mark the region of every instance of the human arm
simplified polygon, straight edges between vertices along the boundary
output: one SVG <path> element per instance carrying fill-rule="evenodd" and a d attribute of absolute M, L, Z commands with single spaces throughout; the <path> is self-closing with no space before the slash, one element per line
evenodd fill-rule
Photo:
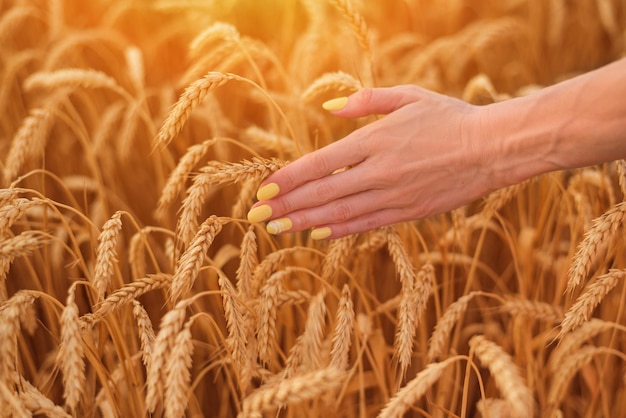
<path fill-rule="evenodd" d="M 267 227 L 271 232 L 298 231 L 314 227 L 313 238 L 335 238 L 402 221 L 413 220 L 453 209 L 495 190 L 553 170 L 581 167 L 626 157 L 626 58 L 605 67 L 541 90 L 531 95 L 485 106 L 476 106 L 413 86 L 404 86 L 362 90 L 350 96 L 343 108 L 332 112 L 339 117 L 359 117 L 374 114 L 386 114 L 382 118 L 321 149 L 302 157 L 273 174 L 264 181 L 258 195 L 259 199 L 248 215 L 250 222 L 271 220 Z M 352 167 L 347 170 L 331 174 L 345 167 Z"/>

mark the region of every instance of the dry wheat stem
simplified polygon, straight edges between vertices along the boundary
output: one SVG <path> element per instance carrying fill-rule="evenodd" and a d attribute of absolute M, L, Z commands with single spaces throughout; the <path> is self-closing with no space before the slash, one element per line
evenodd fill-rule
<path fill-rule="evenodd" d="M 570 332 L 585 322 L 588 321 L 593 311 L 602 301 L 607 294 L 621 281 L 626 277 L 626 270 L 612 269 L 607 273 L 598 277 L 594 282 L 590 284 L 566 313 L 561 323 L 561 329 L 557 339 L 561 339 L 566 334 Z"/>
<path fill-rule="evenodd" d="M 177 301 L 191 290 L 203 264 L 208 251 L 215 238 L 222 229 L 222 226 L 229 220 L 226 218 L 222 218 L 212 215 L 203 222 L 190 245 L 178 261 L 170 291 L 171 297 L 173 301 Z"/>
<path fill-rule="evenodd" d="M 281 380 L 276 384 L 269 387 L 263 387 L 254 392 L 243 401 L 243 409 L 237 418 L 245 418 L 254 416 L 264 411 L 280 408 L 284 406 L 318 398 L 321 394 L 330 393 L 336 390 L 343 384 L 344 372 L 332 367 L 309 372 L 287 379 Z"/>
<path fill-rule="evenodd" d="M 86 378 L 85 373 L 84 350 L 80 328 L 79 315 L 79 311 L 75 301 L 75 285 L 69 289 L 66 305 L 61 316 L 61 340 L 57 360 L 63 376 L 63 380 L 64 390 L 63 394 L 67 407 L 71 410 L 76 410 L 82 396 L 85 386 Z"/>
<path fill-rule="evenodd" d="M 623 160 L 618 160 L 615 162 L 618 175 L 618 181 L 622 195 L 622 200 L 626 200 L 626 160 L 621 159 Z"/>
<path fill-rule="evenodd" d="M 504 351 L 500 346 L 488 340 L 483 335 L 477 335 L 470 339 L 469 345 L 476 355 L 482 364 L 488 368 L 501 394 L 511 407 L 511 412 L 513 417 L 524 418 L 533 416 L 534 408 L 534 402 L 532 393 L 521 376 L 520 371 L 509 354 Z"/>
<path fill-rule="evenodd" d="M 121 215 L 122 211 L 117 211 L 103 226 L 100 234 L 98 238 L 98 243 L 93 283 L 95 289 L 96 289 L 99 301 L 103 299 L 106 291 L 110 286 L 111 282 L 117 262 L 117 253 L 116 249 L 118 237 L 122 227 Z"/>
<path fill-rule="evenodd" d="M 598 218 L 593 221 L 590 229 L 586 231 L 582 242 L 579 244 L 578 249 L 568 273 L 567 291 L 571 292 L 587 278 L 593 265 L 596 261 L 602 248 L 604 248 L 612 238 L 621 228 L 626 211 L 626 202 L 622 202 L 614 206 Z"/>

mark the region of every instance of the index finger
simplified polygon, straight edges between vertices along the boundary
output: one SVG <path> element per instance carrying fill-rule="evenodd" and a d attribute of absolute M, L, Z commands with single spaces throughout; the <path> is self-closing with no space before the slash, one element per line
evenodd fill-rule
<path fill-rule="evenodd" d="M 352 138 L 346 137 L 311 153 L 305 155 L 275 172 L 262 182 L 257 194 L 257 199 L 261 201 L 270 199 L 278 195 L 287 193 L 302 185 L 314 180 L 327 176 L 340 169 L 362 162 L 365 158 L 362 152 L 362 148 L 355 144 Z"/>

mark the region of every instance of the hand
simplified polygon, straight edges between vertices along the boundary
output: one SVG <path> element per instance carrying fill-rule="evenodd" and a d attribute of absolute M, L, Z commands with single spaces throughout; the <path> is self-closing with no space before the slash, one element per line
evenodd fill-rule
<path fill-rule="evenodd" d="M 331 105 L 342 108 L 332 112 L 338 117 L 359 117 L 376 114 L 386 114 L 382 118 L 317 151 L 307 154 L 274 173 L 264 181 L 257 196 L 259 200 L 247 215 L 251 222 L 272 221 L 266 226 L 270 233 L 293 232 L 314 227 L 312 239 L 335 238 L 403 221 L 413 220 L 453 209 L 484 195 L 497 188 L 490 169 L 490 162 L 494 159 L 497 146 L 480 132 L 483 108 L 415 86 L 408 85 L 388 88 L 363 89 L 347 98 L 333 100 Z"/>

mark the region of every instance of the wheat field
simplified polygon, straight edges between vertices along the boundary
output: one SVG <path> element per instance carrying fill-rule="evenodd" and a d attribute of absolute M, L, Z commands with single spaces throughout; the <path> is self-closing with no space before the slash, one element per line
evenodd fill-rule
<path fill-rule="evenodd" d="M 626 56 L 626 0 L 389 0 L 0 0 L 0 397 L 1 417 L 335 417 L 339 418 L 396 417 L 626 417 L 626 258 L 623 223 L 626 217 L 626 161 L 539 176 L 445 214 L 330 241 L 312 241 L 306 232 L 273 236 L 245 219 L 261 181 L 277 168 L 370 122 L 373 118 L 339 119 L 322 110 L 321 102 L 368 87 L 416 84 L 481 106 L 523 95 Z"/>

